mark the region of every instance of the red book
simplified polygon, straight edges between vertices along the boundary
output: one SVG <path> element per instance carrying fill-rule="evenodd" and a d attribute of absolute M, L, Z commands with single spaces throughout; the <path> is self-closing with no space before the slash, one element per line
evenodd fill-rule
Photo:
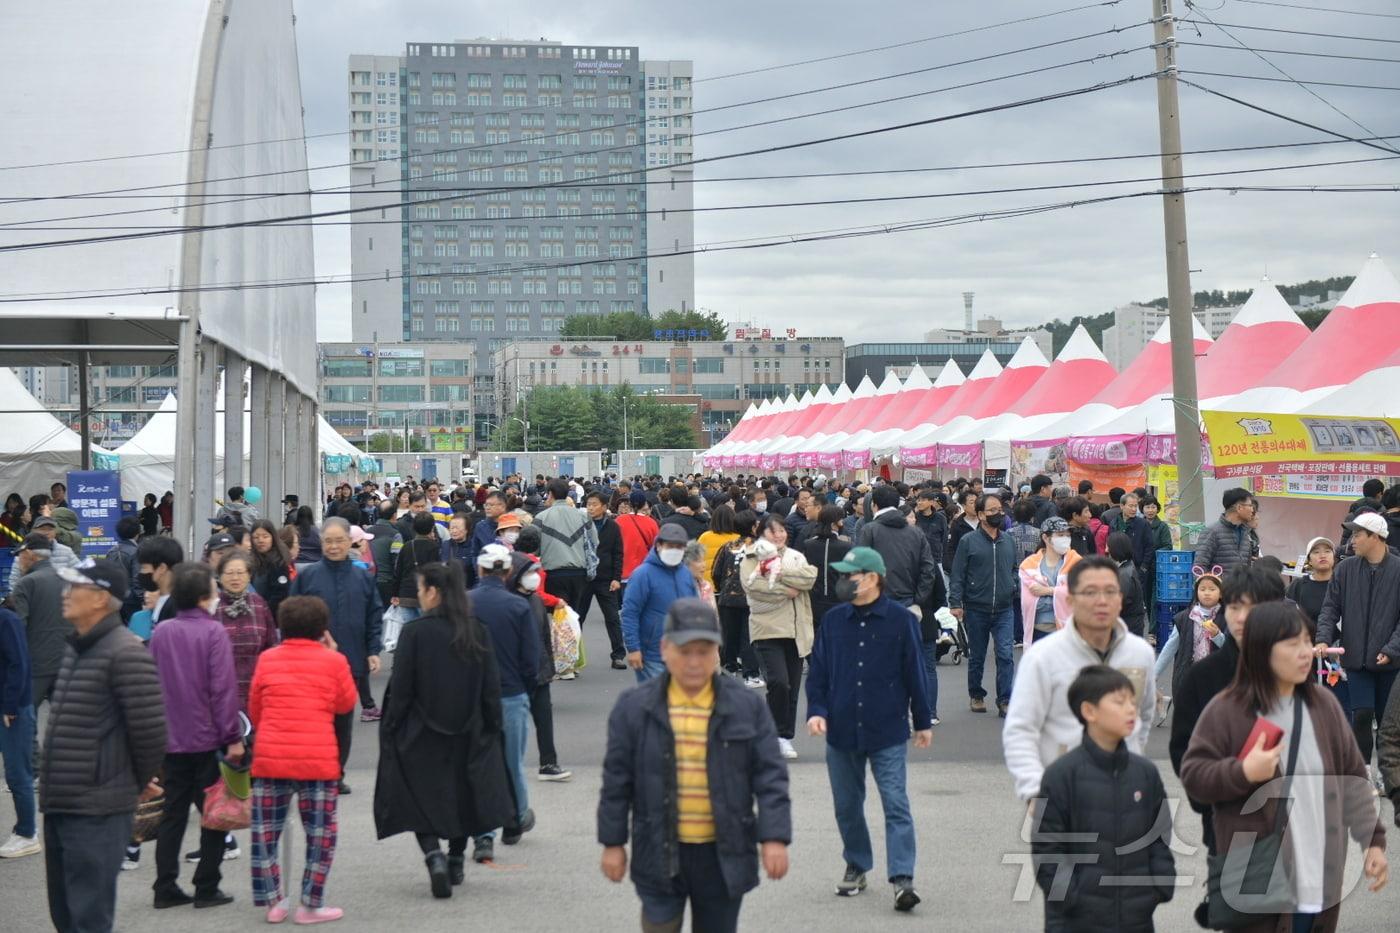
<path fill-rule="evenodd" d="M 1237 754 L 1237 758 L 1243 761 L 1254 747 L 1261 735 L 1266 737 L 1264 748 L 1269 751 L 1278 745 L 1284 734 L 1283 729 L 1260 716 Z"/>

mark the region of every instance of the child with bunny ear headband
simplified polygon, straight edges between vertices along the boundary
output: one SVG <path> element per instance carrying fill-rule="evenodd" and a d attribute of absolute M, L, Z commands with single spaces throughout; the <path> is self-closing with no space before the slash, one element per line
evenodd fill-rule
<path fill-rule="evenodd" d="M 1195 580 L 1192 605 L 1175 616 L 1171 633 L 1157 660 L 1154 672 L 1158 679 L 1170 666 L 1172 670 L 1172 693 L 1158 692 L 1158 718 L 1164 717 L 1165 710 L 1190 665 L 1208 656 L 1223 643 L 1224 635 L 1218 623 L 1221 604 L 1223 568 L 1215 566 L 1208 571 L 1199 567 L 1191 568 Z M 1189 651 L 1178 656 L 1183 643 L 1190 645 Z"/>

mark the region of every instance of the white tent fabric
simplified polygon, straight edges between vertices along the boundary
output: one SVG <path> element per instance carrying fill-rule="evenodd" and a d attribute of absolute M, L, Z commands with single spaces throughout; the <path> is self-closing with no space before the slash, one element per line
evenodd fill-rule
<path fill-rule="evenodd" d="M 866 412 L 871 419 L 881 411 L 886 404 L 890 404 L 890 397 L 898 395 L 903 388 L 900 378 L 890 370 L 872 396 L 879 400 L 870 404 Z M 863 427 L 852 431 L 842 431 L 832 435 L 822 442 L 809 445 L 819 453 L 833 453 L 849 449 L 852 438 L 863 433 Z"/>
<path fill-rule="evenodd" d="M 958 400 L 964 400 L 971 395 L 984 392 L 1002 372 L 1003 368 L 989 348 L 982 355 L 955 392 L 946 400 L 944 408 Z M 930 413 L 930 420 L 909 432 L 909 436 L 902 441 L 901 447 L 908 448 L 921 447 L 932 443 L 937 439 L 939 430 L 943 425 L 938 422 L 950 420 L 942 417 L 942 413 Z"/>
<path fill-rule="evenodd" d="M 0 366 L 0 426 L 0 475 L 3 479 L 4 493 L 18 492 L 26 498 L 40 492 L 47 493 L 52 482 L 64 480 L 66 471 L 81 469 L 81 440 L 78 434 L 61 422 L 30 394 L 10 368 Z M 94 444 L 91 449 L 96 454 L 110 454 L 104 449 Z"/>

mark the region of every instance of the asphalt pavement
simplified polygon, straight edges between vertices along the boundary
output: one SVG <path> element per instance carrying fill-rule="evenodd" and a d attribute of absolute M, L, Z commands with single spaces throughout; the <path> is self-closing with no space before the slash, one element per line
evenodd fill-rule
<path fill-rule="evenodd" d="M 844 869 L 823 759 L 823 741 L 800 734 L 794 742 L 800 757 L 790 765 L 794 829 L 790 874 L 780 882 L 765 881 L 746 898 L 740 926 L 748 930 L 879 931 L 935 929 L 998 933 L 1042 928 L 1042 903 L 1030 873 L 1023 806 L 1016 801 L 1001 755 L 1000 721 L 995 714 L 972 714 L 966 704 L 966 666 L 940 665 L 940 724 L 930 750 L 909 749 L 909 790 L 918 832 L 919 856 L 916 883 L 924 902 L 911 914 L 895 914 L 885 877 L 882 822 L 872 781 L 866 805 L 877 855 L 869 891 L 853 899 L 835 898 L 832 888 Z M 576 680 L 552 685 L 560 763 L 574 772 L 567 783 L 537 783 L 533 736 L 528 757 L 531 800 L 539 825 L 514 848 L 497 844 L 498 863 L 486 867 L 468 862 L 466 883 L 448 901 L 431 898 L 422 858 L 411 836 L 375 839 L 372 802 L 378 746 L 376 724 L 357 724 L 348 776 L 354 794 L 340 800 L 338 849 L 328 884 L 328 903 L 346 909 L 346 917 L 329 928 L 362 931 L 443 931 L 467 928 L 518 931 L 620 931 L 637 929 L 638 901 L 629 883 L 611 884 L 600 875 L 594 821 L 608 712 L 619 693 L 633 684 L 632 674 L 607 668 L 607 641 L 595 613 L 584 628 L 591 664 Z M 252 904 L 246 831 L 241 833 L 242 858 L 224 863 L 224 888 L 237 900 L 217 909 L 153 911 L 154 847 L 144 845 L 140 868 L 119 877 L 118 931 L 218 931 L 247 929 L 263 923 L 263 912 Z M 48 919 L 42 856 L 0 862 L 0 931 L 52 930 Z M 1205 864 L 1198 819 L 1183 802 L 1176 815 L 1176 862 L 1182 885 L 1173 901 L 1156 911 L 1158 930 L 1196 930 L 1189 914 L 1201 896 Z M 1358 888 L 1343 905 L 1343 930 L 1394 931 L 1400 903 L 1399 878 L 1379 895 Z M 1181 797 L 1166 754 L 1166 729 L 1158 729 L 1151 739 L 1149 752 L 1163 773 L 1169 796 Z M 1392 871 L 1400 876 L 1400 847 L 1385 803 Z M 0 825 L 11 826 L 11 797 L 0 794 Z M 283 866 L 284 877 L 299 881 L 301 865 Z M 193 814 L 185 850 L 195 846 L 197 819 Z M 374 678 L 375 694 L 381 697 L 388 674 Z M 1359 873 L 1359 853 L 1348 862 L 1349 877 Z M 180 880 L 187 887 L 194 866 L 185 865 Z"/>

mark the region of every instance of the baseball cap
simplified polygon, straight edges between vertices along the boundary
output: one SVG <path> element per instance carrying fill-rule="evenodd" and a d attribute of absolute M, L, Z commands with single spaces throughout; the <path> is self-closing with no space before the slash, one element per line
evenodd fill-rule
<path fill-rule="evenodd" d="M 1388 538 L 1389 528 L 1386 519 L 1379 514 L 1372 512 L 1357 514 L 1352 520 L 1342 522 L 1344 528 L 1354 532 L 1360 530 L 1368 531 L 1384 539 Z"/>
<path fill-rule="evenodd" d="M 635 508 L 645 505 L 647 501 L 647 498 L 644 491 L 639 489 L 633 489 L 628 498 L 631 505 Z"/>
<path fill-rule="evenodd" d="M 705 601 L 697 598 L 682 598 L 673 602 L 668 610 L 662 636 L 673 645 L 681 646 L 697 640 L 706 640 L 720 645 L 723 639 L 716 610 Z"/>
<path fill-rule="evenodd" d="M 1066 534 L 1070 531 L 1068 522 L 1064 519 L 1060 517 L 1050 517 L 1043 522 L 1040 529 L 1043 534 Z"/>
<path fill-rule="evenodd" d="M 374 535 L 366 531 L 361 527 L 357 525 L 351 525 L 350 532 L 352 543 L 356 543 L 373 539 Z"/>
<path fill-rule="evenodd" d="M 40 516 L 34 520 L 31 527 L 36 529 L 40 527 L 57 527 L 57 522 L 52 516 Z"/>
<path fill-rule="evenodd" d="M 511 566 L 511 551 L 502 545 L 490 544 L 483 547 L 477 558 L 477 567 L 488 570 L 508 570 Z"/>
<path fill-rule="evenodd" d="M 497 520 L 497 532 L 510 528 L 519 528 L 523 525 L 519 515 L 513 512 L 505 512 Z"/>
<path fill-rule="evenodd" d="M 48 536 L 40 533 L 30 532 L 24 539 L 18 551 L 37 551 L 52 552 L 52 543 Z"/>
<path fill-rule="evenodd" d="M 886 565 L 881 555 L 874 549 L 867 547 L 857 547 L 850 550 L 843 561 L 832 563 L 831 568 L 841 573 L 865 573 L 874 572 L 883 578 L 886 574 Z"/>
<path fill-rule="evenodd" d="M 668 523 L 660 526 L 656 540 L 659 542 L 684 544 L 688 543 L 689 538 L 684 528 L 675 523 Z"/>
<path fill-rule="evenodd" d="M 296 495 L 287 495 L 281 500 L 283 504 L 289 504 L 287 503 L 295 504 L 299 502 L 299 497 Z"/>
<path fill-rule="evenodd" d="M 205 554 L 210 554 L 220 550 L 235 547 L 237 542 L 233 536 L 225 532 L 221 532 L 211 536 L 206 543 L 204 550 Z"/>
<path fill-rule="evenodd" d="M 65 581 L 74 585 L 99 587 L 118 599 L 123 599 L 127 592 L 127 572 L 117 563 L 106 561 L 95 561 L 89 558 L 75 567 L 58 568 L 56 572 Z"/>

